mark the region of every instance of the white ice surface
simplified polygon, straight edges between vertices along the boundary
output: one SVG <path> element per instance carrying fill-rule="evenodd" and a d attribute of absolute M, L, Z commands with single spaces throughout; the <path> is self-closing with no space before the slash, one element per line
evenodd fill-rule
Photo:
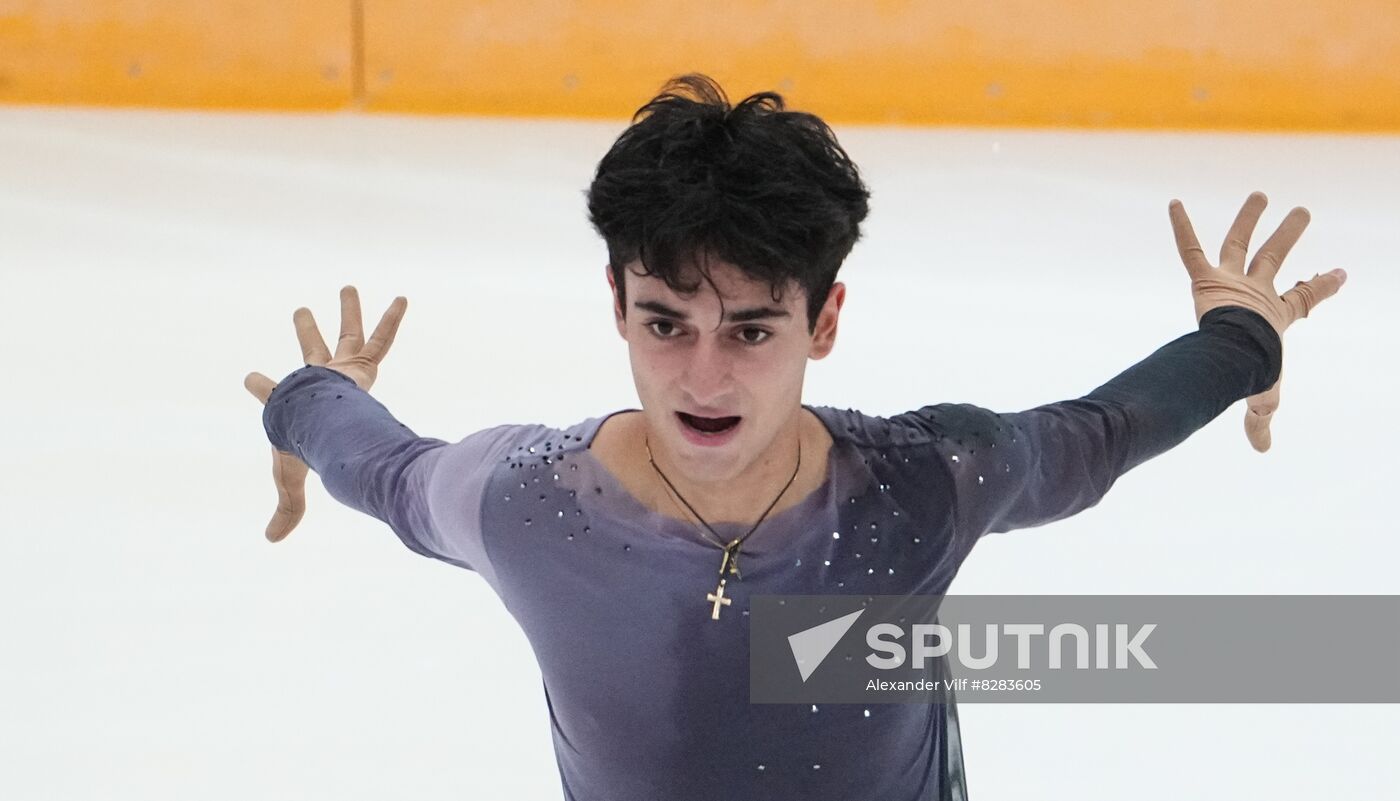
<path fill-rule="evenodd" d="M 611 325 L 602 245 L 586 223 L 583 189 L 622 124 L 338 115 L 257 115 L 0 108 L 0 340 L 5 344 L 0 493 L 0 797 L 7 799 L 557 799 L 561 795 L 539 675 L 526 639 L 480 577 L 409 553 L 383 524 L 335 503 L 312 478 L 304 524 L 278 546 L 261 537 L 275 500 L 258 404 L 240 385 L 250 369 L 279 378 L 300 365 L 290 313 L 307 304 L 333 338 L 341 284 L 358 285 L 369 322 L 399 293 L 410 309 L 374 393 L 417 432 L 450 440 L 503 421 L 563 424 L 636 403 L 624 346 Z M 1211 256 L 1249 190 L 1270 195 L 1255 247 L 1294 204 L 1310 208 L 1313 224 L 1285 262 L 1278 287 L 1341 265 L 1351 273 L 1347 287 L 1288 333 L 1282 403 L 1267 456 L 1247 447 L 1240 402 L 1181 446 L 1127 474 L 1099 506 L 1053 526 L 992 536 L 978 545 L 951 590 L 958 593 L 1397 593 L 1400 547 L 1392 512 L 1400 439 L 1389 415 L 1397 397 L 1395 301 L 1400 243 L 1400 138 L 837 128 L 875 193 L 865 235 L 840 275 L 850 288 L 835 353 L 809 367 L 805 401 L 889 414 L 948 400 L 1012 410 L 1081 395 L 1195 325 L 1187 282 L 1169 231 L 1167 200 L 1182 198 Z M 1392 799 L 1400 786 L 1400 709 L 1393 705 L 961 705 L 973 799 Z"/>

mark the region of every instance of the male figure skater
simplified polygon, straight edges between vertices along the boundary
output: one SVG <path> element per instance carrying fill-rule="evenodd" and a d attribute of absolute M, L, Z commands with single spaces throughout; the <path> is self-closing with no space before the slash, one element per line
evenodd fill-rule
<path fill-rule="evenodd" d="M 599 165 L 589 193 L 590 216 L 607 245 L 615 325 L 628 348 L 640 405 L 563 427 L 506 423 L 450 442 L 417 435 L 368 394 L 407 305 L 397 297 L 366 342 L 355 288 L 343 288 L 340 338 L 332 354 L 305 307 L 293 314 L 305 364 L 278 383 L 252 372 L 244 384 L 262 402 L 280 501 L 265 536 L 279 542 L 302 518 L 307 467 L 317 472 L 331 496 L 387 523 L 409 549 L 481 574 L 523 627 L 540 662 L 565 797 L 579 801 L 719 799 L 965 799 L 954 705 L 751 705 L 748 700 L 748 601 L 758 594 L 943 594 L 979 537 L 1059 520 L 1097 504 L 1121 474 L 1183 441 L 1237 400 L 1250 397 L 1246 428 L 1256 449 L 1267 450 L 1285 329 L 1342 286 L 1342 271 L 1317 276 L 1278 295 L 1274 275 L 1309 219 L 1296 207 L 1246 267 L 1247 246 L 1266 200 L 1250 194 L 1228 235 L 1217 268 L 1209 264 L 1178 201 L 1168 207 L 1190 280 L 1199 328 L 1173 340 L 1085 396 L 1008 414 L 960 402 L 928 405 L 889 418 L 800 402 L 806 363 L 832 351 L 845 292 L 835 273 L 859 236 L 868 194 L 855 167 L 820 118 L 786 110 L 779 95 L 763 92 L 732 106 L 704 76 L 685 76 L 641 109 Z"/>

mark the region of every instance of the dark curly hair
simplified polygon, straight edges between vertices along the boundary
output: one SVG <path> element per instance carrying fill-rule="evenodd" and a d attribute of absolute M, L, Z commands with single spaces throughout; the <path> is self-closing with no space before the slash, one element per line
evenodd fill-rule
<path fill-rule="evenodd" d="M 807 291 L 809 334 L 840 267 L 860 235 L 859 224 L 867 217 L 869 193 L 856 168 L 826 123 L 813 114 L 785 110 L 784 97 L 771 91 L 754 94 L 732 107 L 720 86 L 706 75 L 690 74 L 669 80 L 659 95 L 636 111 L 629 126 L 600 161 L 587 195 L 590 221 L 606 243 L 613 276 L 625 314 L 624 267 L 639 259 L 644 275 L 658 275 L 678 294 L 692 294 L 700 282 L 682 283 L 690 265 L 714 288 L 704 262 L 708 256 L 732 263 L 752 279 L 769 281 L 775 302 L 791 280 Z"/>

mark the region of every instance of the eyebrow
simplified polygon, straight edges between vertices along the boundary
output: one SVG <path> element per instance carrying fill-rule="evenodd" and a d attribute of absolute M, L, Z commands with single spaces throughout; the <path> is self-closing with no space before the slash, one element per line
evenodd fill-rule
<path fill-rule="evenodd" d="M 790 317 L 791 313 L 786 310 L 776 307 L 767 306 L 741 309 L 729 312 L 725 318 L 731 322 L 747 322 L 764 319 Z M 672 308 L 660 301 L 633 301 L 633 308 L 648 311 L 667 317 L 685 321 L 689 319 L 689 314 Z"/>

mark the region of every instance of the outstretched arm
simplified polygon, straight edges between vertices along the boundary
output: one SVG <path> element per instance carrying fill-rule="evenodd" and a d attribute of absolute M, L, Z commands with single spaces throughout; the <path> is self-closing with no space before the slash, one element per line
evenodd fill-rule
<path fill-rule="evenodd" d="M 385 522 L 412 551 L 489 575 L 480 528 L 480 502 L 493 466 L 503 455 L 517 426 L 500 426 L 474 433 L 455 443 L 417 436 L 367 393 L 395 336 L 408 301 L 401 296 L 394 300 L 367 342 L 363 335 L 358 294 L 352 285 L 341 289 L 341 332 L 334 356 L 328 349 L 309 310 L 302 306 L 292 315 L 305 365 L 277 383 L 258 372 L 248 374 L 244 386 L 264 404 L 263 425 L 271 445 L 279 505 L 265 532 L 271 542 L 281 541 L 304 515 L 304 485 L 309 468 L 316 471 L 330 495 L 345 504 Z"/>
<path fill-rule="evenodd" d="M 1179 337 L 1084 396 L 1012 413 L 999 413 L 968 403 L 942 403 L 903 414 L 898 418 L 930 434 L 953 486 L 959 535 L 967 547 L 983 534 L 1031 527 L 1062 519 L 1097 504 L 1121 474 L 1185 440 L 1237 401 L 1272 385 L 1278 378 L 1282 355 L 1280 338 L 1258 313 L 1239 307 L 1221 307 L 1203 316 L 1196 331 Z"/>
<path fill-rule="evenodd" d="M 1258 191 L 1249 197 L 1226 238 L 1219 269 L 1207 264 L 1178 200 L 1168 205 L 1183 262 L 1191 278 L 1199 330 L 1180 337 L 1085 396 L 1004 415 L 966 403 L 929 406 L 900 416 L 908 424 L 929 432 L 941 464 L 948 470 L 959 533 L 966 548 L 982 534 L 1035 526 L 1067 517 L 1098 503 L 1120 475 L 1180 443 L 1240 398 L 1252 401 L 1245 427 L 1256 450 L 1268 449 L 1267 417 L 1259 399 L 1269 392 L 1276 401 L 1277 383 L 1282 371 L 1282 333 L 1341 287 L 1346 275 L 1340 269 L 1299 282 L 1280 296 L 1272 286 L 1279 266 L 1309 218 L 1305 209 L 1295 208 L 1245 269 L 1247 244 L 1266 201 Z"/>
<path fill-rule="evenodd" d="M 324 366 L 308 365 L 289 374 L 272 392 L 263 413 L 264 428 L 274 448 L 296 457 L 319 475 L 328 493 L 344 504 L 385 522 L 411 551 L 469 569 L 480 570 L 486 563 L 479 522 L 480 504 L 492 466 L 502 458 L 510 443 L 511 425 L 478 431 L 455 443 L 417 435 L 350 378 Z"/>
<path fill-rule="evenodd" d="M 438 537 L 426 501 L 426 486 L 446 441 L 417 436 L 350 378 L 327 367 L 308 365 L 286 376 L 271 393 L 263 413 L 263 426 L 275 450 L 293 455 L 319 475 L 328 493 L 340 502 L 385 522 L 414 550 L 423 553 L 430 551 L 427 544 Z"/>

